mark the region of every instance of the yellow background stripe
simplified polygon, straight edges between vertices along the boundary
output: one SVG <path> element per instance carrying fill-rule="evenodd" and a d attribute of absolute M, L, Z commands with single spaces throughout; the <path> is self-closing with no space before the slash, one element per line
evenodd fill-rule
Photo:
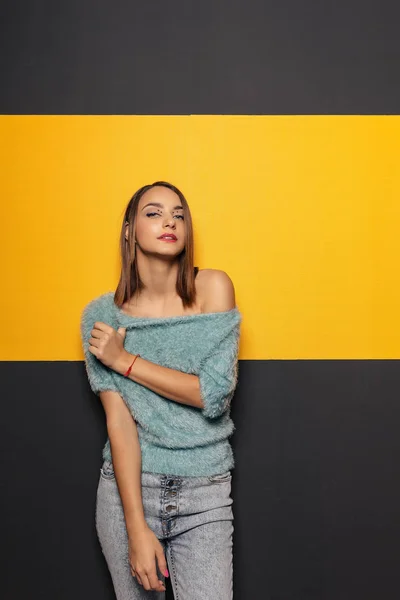
<path fill-rule="evenodd" d="M 163 178 L 181 187 L 190 204 L 195 224 L 196 265 L 227 270 L 235 284 L 238 304 L 244 316 L 240 359 L 331 358 L 399 358 L 400 323 L 399 242 L 400 208 L 400 116 L 0 116 L 1 152 L 3 292 L 1 296 L 1 360 L 82 360 L 79 332 L 81 308 L 92 298 L 115 287 L 118 279 L 118 239 L 123 211 L 133 192 L 141 185 Z"/>

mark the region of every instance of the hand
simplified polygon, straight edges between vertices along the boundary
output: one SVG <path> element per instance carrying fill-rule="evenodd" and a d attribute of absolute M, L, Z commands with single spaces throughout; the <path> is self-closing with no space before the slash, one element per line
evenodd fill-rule
<path fill-rule="evenodd" d="M 132 576 L 136 578 L 139 584 L 143 586 L 145 590 L 152 590 L 161 592 L 166 590 L 165 584 L 158 577 L 156 567 L 156 560 L 157 558 L 159 571 L 164 574 L 167 570 L 167 565 L 164 553 L 163 547 L 154 533 L 149 527 L 147 527 L 129 537 L 129 559 Z"/>
<path fill-rule="evenodd" d="M 118 363 L 125 352 L 124 347 L 124 342 L 126 334 L 126 328 L 119 327 L 117 331 L 112 327 L 102 322 L 95 322 L 89 340 L 89 351 L 100 360 L 103 364 L 112 369 Z"/>

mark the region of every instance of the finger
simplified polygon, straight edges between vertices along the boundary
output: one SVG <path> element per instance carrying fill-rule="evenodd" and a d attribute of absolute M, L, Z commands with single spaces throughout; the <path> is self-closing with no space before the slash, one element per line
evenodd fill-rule
<path fill-rule="evenodd" d="M 158 579 L 158 583 L 157 587 L 153 588 L 152 587 L 153 591 L 162 592 L 166 591 L 166 587 L 164 583 L 159 580 Z"/>
<path fill-rule="evenodd" d="M 100 349 L 99 345 L 95 342 L 93 342 L 93 343 L 89 341 L 89 347 L 88 347 L 90 351 L 93 354 L 97 357 L 99 356 Z"/>
<path fill-rule="evenodd" d="M 98 358 L 98 348 L 96 346 L 90 345 L 89 346 L 88 350 L 96 357 Z"/>
<path fill-rule="evenodd" d="M 101 338 L 103 335 L 105 333 L 101 331 L 101 330 L 94 328 L 91 331 L 91 336 L 94 338 Z"/>
<path fill-rule="evenodd" d="M 164 552 L 162 548 L 160 548 L 156 553 L 158 567 L 161 573 L 165 576 L 167 576 L 166 573 L 168 573 L 167 563 L 166 560 Z"/>
<path fill-rule="evenodd" d="M 141 577 L 143 584 L 144 589 L 148 591 L 151 590 L 151 586 L 147 575 L 144 571 L 141 575 Z"/>
<path fill-rule="evenodd" d="M 153 570 L 147 572 L 148 579 L 152 590 L 158 590 L 161 582 L 162 587 L 164 584 L 158 578 L 157 574 L 155 569 L 151 569 Z"/>
<path fill-rule="evenodd" d="M 133 568 L 131 567 L 130 566 L 131 574 L 133 577 L 136 577 L 136 574 Z"/>
<path fill-rule="evenodd" d="M 157 585 L 155 587 L 151 587 L 151 583 L 149 581 L 149 588 L 144 588 L 147 589 L 154 590 L 160 592 L 166 591 L 166 587 L 163 581 L 162 581 L 158 579 L 157 581 Z M 142 574 L 142 579 L 139 575 L 131 566 L 131 573 L 134 578 L 135 576 L 138 582 L 138 583 L 144 587 L 143 578 L 144 580 L 144 574 Z"/>
<path fill-rule="evenodd" d="M 137 579 L 138 583 L 143 586 L 142 581 L 140 577 L 136 571 L 131 567 L 131 573 L 133 577 Z"/>
<path fill-rule="evenodd" d="M 105 332 L 109 333 L 114 329 L 109 325 L 108 325 L 105 323 L 96 321 L 94 324 L 93 328 L 96 329 L 98 329 Z"/>

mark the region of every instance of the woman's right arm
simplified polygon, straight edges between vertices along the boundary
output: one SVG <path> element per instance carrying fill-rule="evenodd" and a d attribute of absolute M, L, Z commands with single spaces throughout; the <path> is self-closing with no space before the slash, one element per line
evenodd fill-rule
<path fill-rule="evenodd" d="M 162 545 L 147 524 L 144 515 L 142 496 L 141 475 L 141 451 L 136 424 L 127 406 L 120 395 L 114 391 L 101 391 L 99 395 L 106 414 L 107 427 L 115 476 L 123 507 L 129 543 L 129 553 L 130 563 L 140 584 L 147 590 L 165 591 L 165 587 L 163 582 L 158 578 L 156 568 L 156 558 L 158 562 L 159 569 L 163 575 L 167 567 Z"/>

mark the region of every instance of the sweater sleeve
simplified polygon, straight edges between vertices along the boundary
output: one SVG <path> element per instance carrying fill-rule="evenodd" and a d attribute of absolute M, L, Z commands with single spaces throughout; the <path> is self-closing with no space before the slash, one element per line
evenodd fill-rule
<path fill-rule="evenodd" d="M 85 366 L 90 386 L 94 393 L 97 395 L 102 391 L 110 390 L 119 392 L 117 385 L 115 383 L 112 370 L 107 367 L 92 354 L 89 349 L 89 341 L 91 331 L 96 321 L 101 321 L 106 322 L 98 300 L 93 300 L 82 311 L 80 326 L 81 336 L 85 360 Z"/>
<path fill-rule="evenodd" d="M 198 374 L 200 385 L 200 393 L 204 406 L 201 410 L 204 416 L 212 419 L 221 416 L 229 407 L 237 384 L 238 376 L 238 357 L 239 337 L 238 326 L 220 342 L 216 348 L 212 351 L 201 361 Z"/>

